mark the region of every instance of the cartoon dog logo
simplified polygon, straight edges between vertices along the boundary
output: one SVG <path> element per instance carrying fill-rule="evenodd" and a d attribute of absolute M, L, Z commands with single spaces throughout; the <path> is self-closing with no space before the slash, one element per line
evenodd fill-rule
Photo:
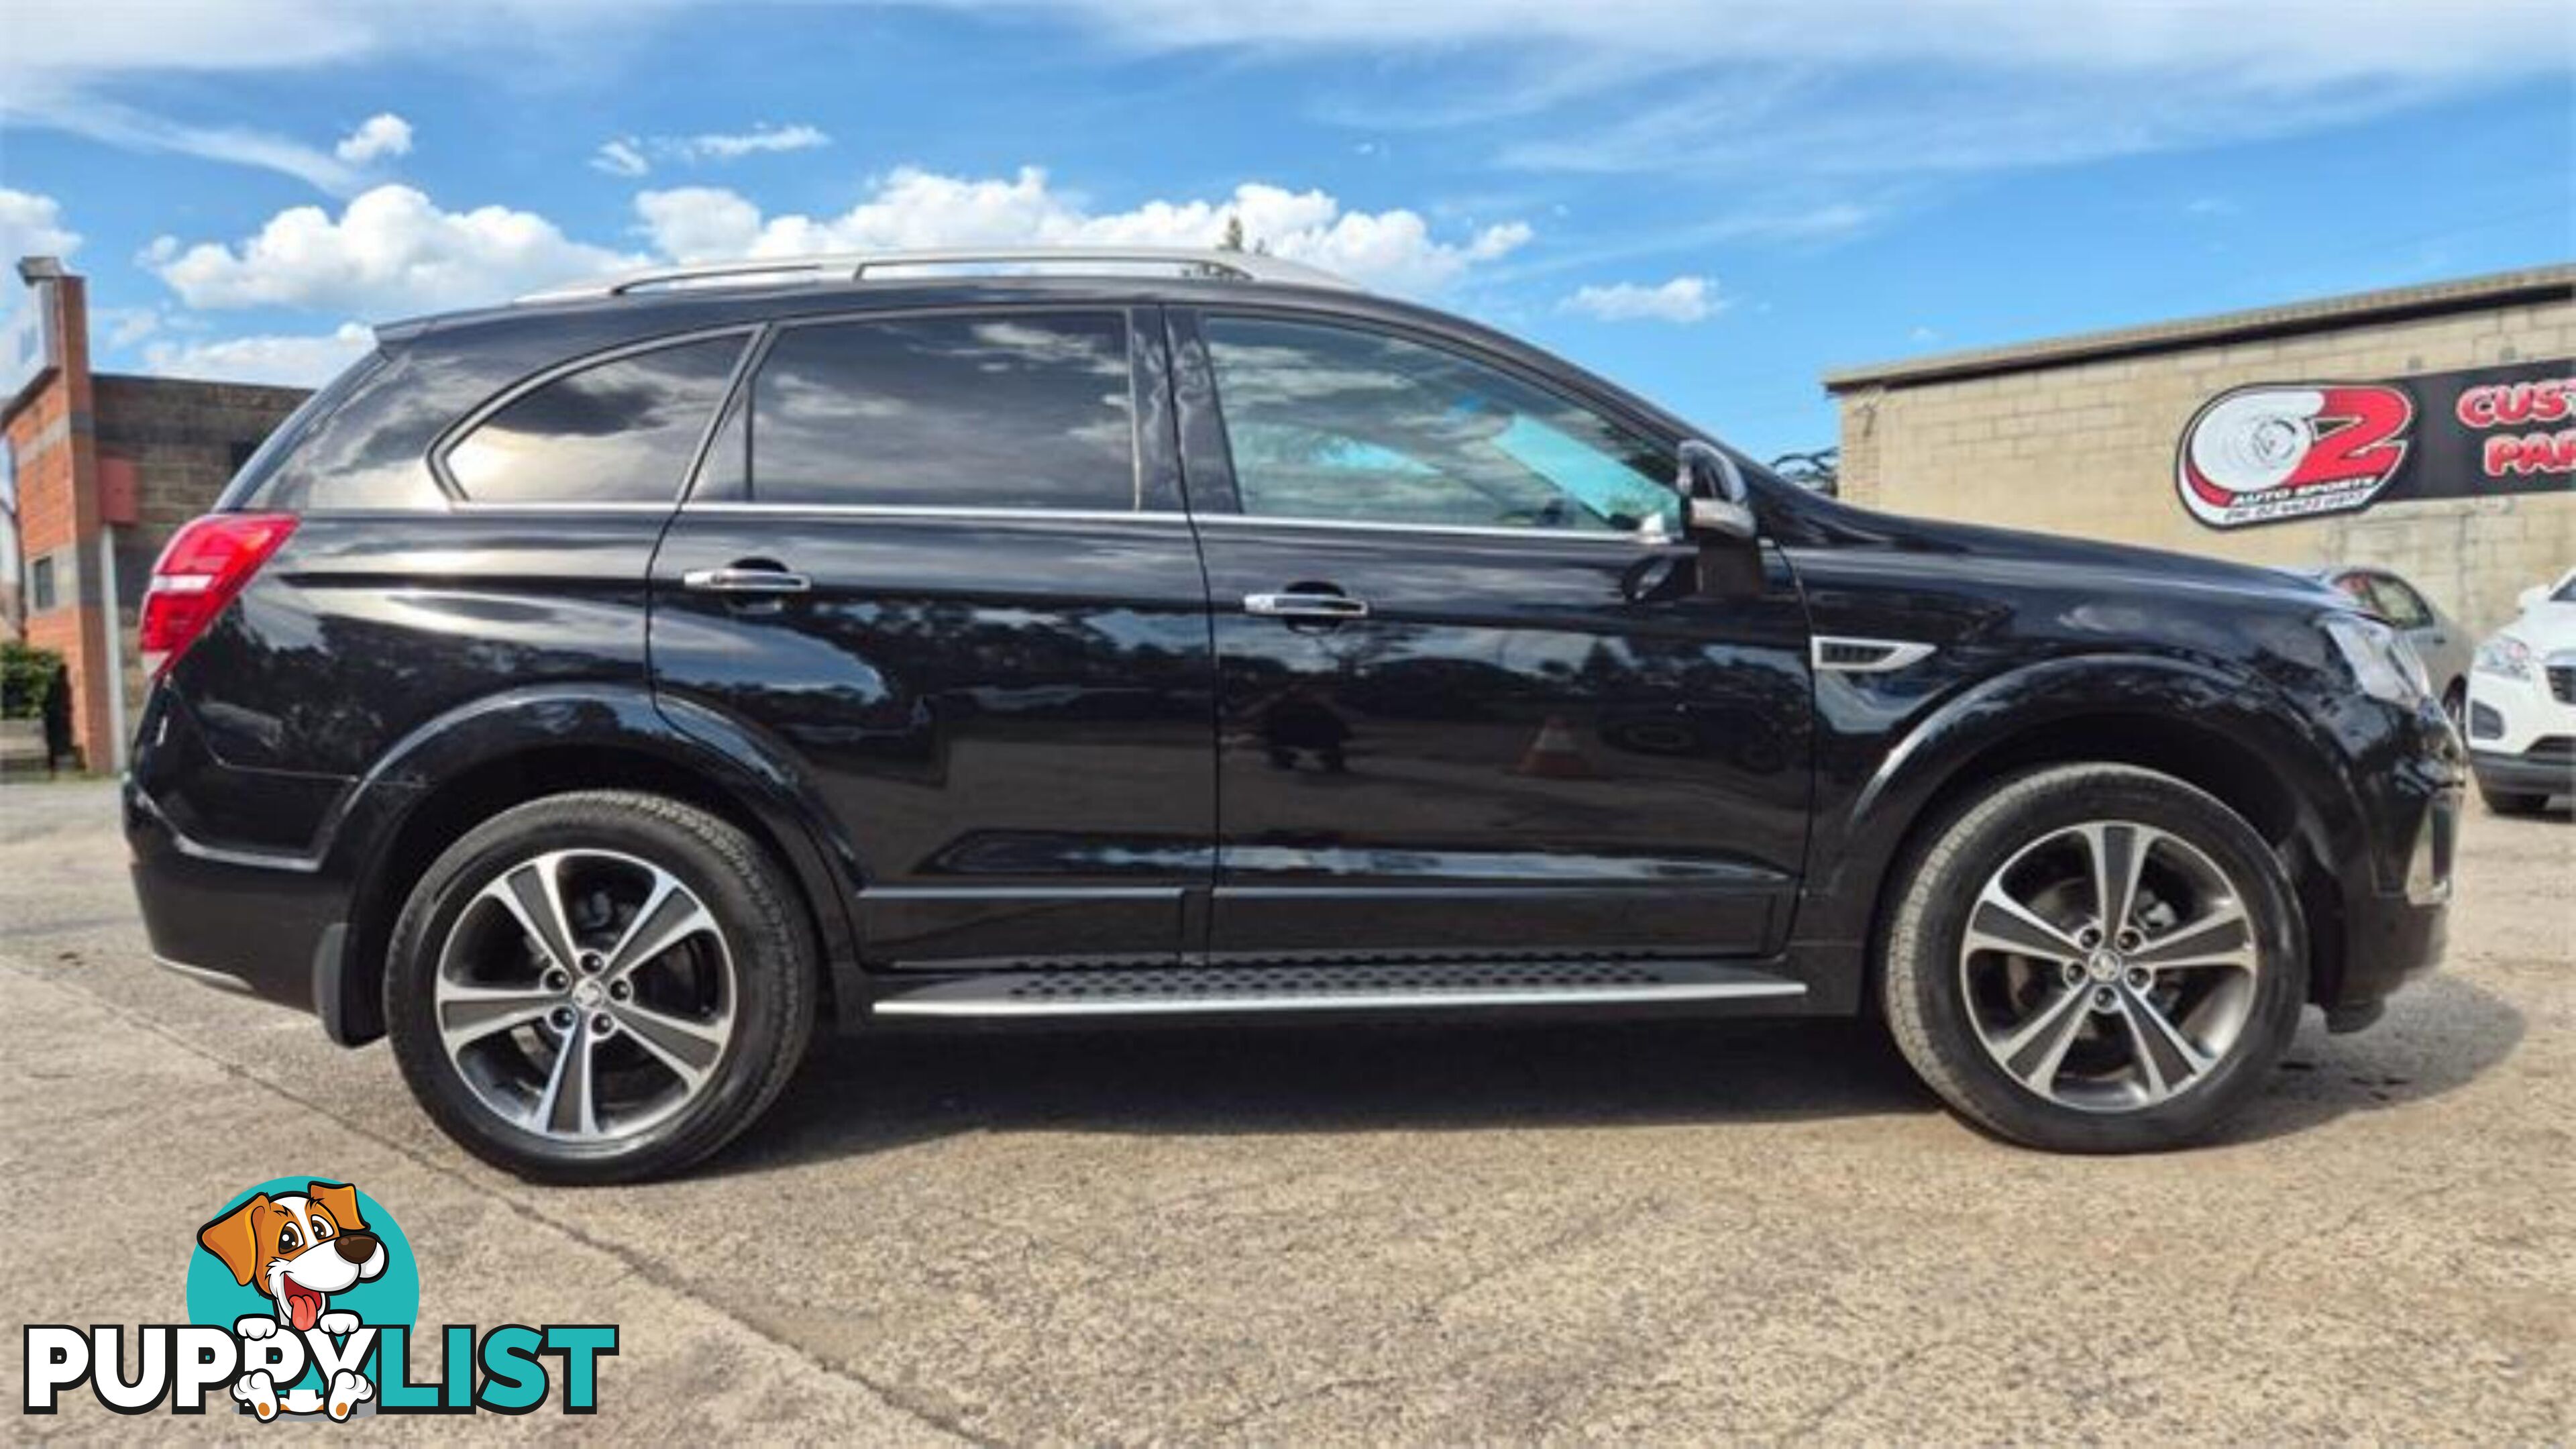
<path fill-rule="evenodd" d="M 362 1327 L 356 1314 L 329 1308 L 329 1296 L 381 1276 L 387 1267 L 387 1247 L 362 1218 L 355 1187 L 313 1180 L 306 1193 L 258 1194 L 199 1230 L 198 1242 L 229 1269 L 238 1285 L 257 1286 L 275 1304 L 274 1316 L 250 1315 L 237 1319 L 233 1331 L 244 1340 L 263 1339 L 286 1329 L 300 1334 L 316 1328 L 337 1338 Z M 333 1420 L 345 1420 L 358 1403 L 374 1397 L 374 1386 L 361 1374 L 345 1370 L 332 1374 L 324 1404 Z M 277 1415 L 281 1395 L 269 1372 L 254 1369 L 235 1381 L 232 1394 L 265 1421 Z"/>

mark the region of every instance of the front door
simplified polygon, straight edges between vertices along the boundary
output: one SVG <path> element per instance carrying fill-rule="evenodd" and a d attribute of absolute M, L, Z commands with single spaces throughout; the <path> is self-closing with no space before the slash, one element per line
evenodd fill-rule
<path fill-rule="evenodd" d="M 781 324 L 756 362 L 655 561 L 651 651 L 659 695 L 685 727 L 694 710 L 719 710 L 793 752 L 858 857 L 863 950 L 872 967 L 1001 967 L 1064 962 L 1171 964 L 1180 955 L 1184 893 L 1208 889 L 1213 835 L 1212 675 L 1202 574 L 1177 484 L 1158 334 L 1119 308 L 1043 308 L 806 320 Z"/>
<path fill-rule="evenodd" d="M 1609 951 L 1711 955 L 1764 954 L 1784 936 L 1808 823 L 1811 694 L 1803 615 L 1789 570 L 1774 550 L 1710 559 L 1680 535 L 1672 462 L 1678 440 L 1510 365 L 1442 340 L 1287 313 L 1178 314 L 1187 471 L 1211 592 L 1219 684 L 1219 859 L 1208 951 L 1216 961 L 1461 952 L 1538 957 Z"/>

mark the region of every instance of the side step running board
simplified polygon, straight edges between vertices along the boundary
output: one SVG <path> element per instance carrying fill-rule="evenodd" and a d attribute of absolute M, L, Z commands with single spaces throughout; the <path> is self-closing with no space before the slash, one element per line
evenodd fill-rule
<path fill-rule="evenodd" d="M 895 991 L 875 1001 L 873 1011 L 884 1016 L 974 1018 L 1093 1017 L 1317 1011 L 1412 1011 L 1449 1008 L 1568 1007 L 1801 997 L 1804 983 L 1737 966 L 1705 962 L 1539 962 L 1514 963 L 1072 970 L 993 973 Z"/>

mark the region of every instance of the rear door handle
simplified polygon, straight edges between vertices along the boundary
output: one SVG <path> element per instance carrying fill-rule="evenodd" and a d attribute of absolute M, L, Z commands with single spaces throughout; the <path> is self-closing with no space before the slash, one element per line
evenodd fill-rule
<path fill-rule="evenodd" d="M 1249 593 L 1243 600 L 1245 612 L 1252 615 L 1296 619 L 1345 620 L 1367 617 L 1370 608 L 1365 601 L 1344 595 L 1313 592 Z"/>
<path fill-rule="evenodd" d="M 729 566 L 688 571 L 682 575 L 682 584 L 689 590 L 714 593 L 771 595 L 805 593 L 812 589 L 812 581 L 807 575 L 773 567 Z"/>

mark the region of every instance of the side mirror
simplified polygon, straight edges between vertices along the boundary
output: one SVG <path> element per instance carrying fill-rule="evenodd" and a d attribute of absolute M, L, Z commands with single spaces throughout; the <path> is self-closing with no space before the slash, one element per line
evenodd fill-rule
<path fill-rule="evenodd" d="M 1750 491 L 1741 469 L 1731 455 L 1704 440 L 1685 440 L 1678 450 L 1677 490 L 1684 500 L 1686 527 L 1694 535 L 1750 540 L 1757 536 Z"/>
<path fill-rule="evenodd" d="M 2548 591 L 2544 586 L 2532 586 L 2522 591 L 2518 597 L 2518 605 L 2521 611 L 2529 612 L 2545 601 Z"/>

